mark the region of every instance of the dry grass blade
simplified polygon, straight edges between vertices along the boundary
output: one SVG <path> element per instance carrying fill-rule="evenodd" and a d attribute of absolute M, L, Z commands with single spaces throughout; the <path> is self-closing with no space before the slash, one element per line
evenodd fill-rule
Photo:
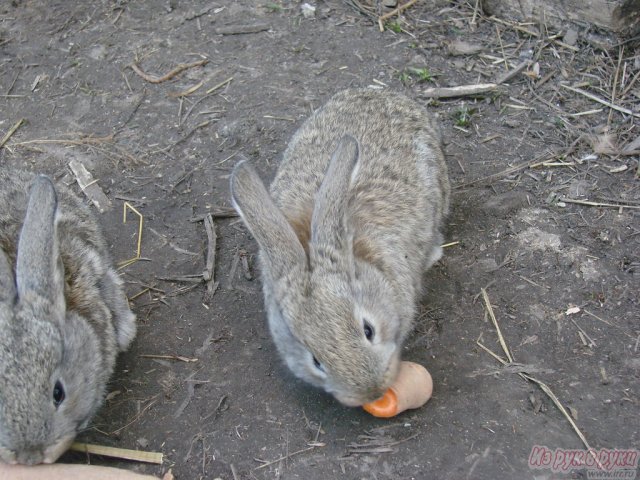
<path fill-rule="evenodd" d="M 213 87 L 207 90 L 206 93 L 208 95 L 214 92 L 228 84 L 232 81 L 233 81 L 234 77 L 230 77 L 225 80 L 221 82 Z"/>
<path fill-rule="evenodd" d="M 378 22 L 381 33 L 384 31 L 384 21 L 392 17 L 401 13 L 401 12 L 417 2 L 419 0 L 409 0 L 404 4 L 399 6 L 390 12 L 383 15 L 378 18 Z"/>
<path fill-rule="evenodd" d="M 525 169 L 532 168 L 543 165 L 549 161 L 561 155 L 566 155 L 573 149 L 571 147 L 564 152 L 553 153 L 551 152 L 546 152 L 539 156 L 531 160 L 520 163 L 497 173 L 464 183 L 453 186 L 453 189 L 460 189 L 480 184 L 490 183 L 504 176 L 512 174 Z"/>
<path fill-rule="evenodd" d="M 171 97 L 177 98 L 184 97 L 190 95 L 195 92 L 204 85 L 204 81 L 200 81 L 200 82 L 187 89 L 183 91 L 171 93 L 168 95 Z"/>
<path fill-rule="evenodd" d="M 158 464 L 162 464 L 163 460 L 163 454 L 160 452 L 151 452 L 127 449 L 105 446 L 75 442 L 71 445 L 70 450 L 88 454 L 92 454 L 140 462 Z"/>
<path fill-rule="evenodd" d="M 313 445 L 293 452 L 287 455 L 278 458 L 274 460 L 265 462 L 261 460 L 258 460 L 265 463 L 253 469 L 255 470 L 259 470 L 266 467 L 287 459 L 299 454 L 313 450 L 319 446 L 323 446 L 323 444 L 314 443 Z"/>
<path fill-rule="evenodd" d="M 141 247 L 143 224 L 143 215 L 134 207 L 128 202 L 124 202 L 123 217 L 123 223 L 127 223 L 127 209 L 129 209 L 135 213 L 139 217 L 138 238 L 137 243 L 136 256 L 128 260 L 119 263 L 119 269 L 124 268 L 138 261 L 141 257 Z"/>
<path fill-rule="evenodd" d="M 595 95 L 580 89 L 563 84 L 559 85 L 564 88 L 584 96 L 590 99 L 609 107 L 610 108 L 625 114 L 640 118 L 640 113 L 634 112 L 633 111 L 623 107 L 621 107 L 610 102 Z"/>
<path fill-rule="evenodd" d="M 155 398 L 154 398 L 127 423 L 123 426 L 107 434 L 110 436 L 117 435 L 140 419 L 144 413 L 152 407 L 157 401 L 157 394 Z"/>
<path fill-rule="evenodd" d="M 13 125 L 5 135 L 0 142 L 0 148 L 2 148 L 5 144 L 24 122 L 24 119 L 21 119 Z"/>
<path fill-rule="evenodd" d="M 114 138 L 112 134 L 104 137 L 97 137 L 89 136 L 78 139 L 37 139 L 14 143 L 11 144 L 12 147 L 24 146 L 36 144 L 51 144 L 74 145 L 90 145 L 99 144 L 107 142 L 112 142 Z"/>
<path fill-rule="evenodd" d="M 538 385 L 543 391 L 553 402 L 570 424 L 586 448 L 593 457 L 596 464 L 602 469 L 602 466 L 584 435 L 579 428 L 571 416 L 551 389 L 545 383 L 526 373 L 520 372 L 516 372 L 520 377 Z M 487 347 L 481 343 L 479 339 L 475 343 L 490 354 L 503 365 L 510 365 L 513 361 L 504 337 L 503 337 L 492 309 L 490 305 L 489 299 L 485 289 L 482 289 L 482 295 L 497 332 L 502 347 L 509 360 L 508 362 L 492 351 Z"/>
<path fill-rule="evenodd" d="M 613 208 L 624 209 L 624 208 L 629 209 L 640 209 L 640 205 L 633 205 L 617 204 L 597 202 L 582 200 L 566 198 L 562 197 L 559 201 L 575 204 L 588 206 L 601 207 Z"/>
<path fill-rule="evenodd" d="M 188 363 L 198 362 L 198 358 L 193 358 L 177 355 L 169 355 L 147 354 L 142 354 L 138 356 L 141 358 L 157 359 L 172 360 Z"/>
<path fill-rule="evenodd" d="M 500 343 L 504 352 L 508 359 L 509 363 L 513 363 L 513 358 L 508 348 L 496 318 L 492 307 L 487 293 L 484 287 L 481 291 L 486 308 L 495 327 L 499 338 Z"/>
<path fill-rule="evenodd" d="M 459 243 L 460 245 L 460 241 L 454 241 L 452 242 L 451 242 L 441 245 L 441 248 L 446 248 L 458 245 Z"/>

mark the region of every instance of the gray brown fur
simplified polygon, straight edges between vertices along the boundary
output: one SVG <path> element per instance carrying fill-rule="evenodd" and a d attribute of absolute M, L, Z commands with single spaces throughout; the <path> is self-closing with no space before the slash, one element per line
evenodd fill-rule
<path fill-rule="evenodd" d="M 84 429 L 103 401 L 108 380 L 114 368 L 117 352 L 127 349 L 135 334 L 135 316 L 130 310 L 119 276 L 113 268 L 104 238 L 92 213 L 71 191 L 60 185 L 55 186 L 48 178 L 23 171 L 0 171 L 0 282 L 0 462 L 29 464 L 53 462 L 64 452 L 79 430 Z M 66 397 L 57 408 L 53 401 L 53 390 L 57 380 L 62 382 Z"/>
<path fill-rule="evenodd" d="M 297 376 L 329 392 L 346 405 L 361 405 L 378 398 L 395 379 L 403 342 L 410 331 L 422 290 L 422 274 L 442 255 L 440 226 L 448 210 L 449 184 L 439 133 L 432 121 L 432 116 L 422 106 L 400 94 L 368 90 L 348 90 L 337 94 L 305 122 L 291 140 L 268 194 L 254 170 L 245 161 L 237 166 L 232 177 L 231 190 L 234 204 L 259 244 L 264 296 L 271 332 L 279 351 L 289 367 Z M 365 319 L 375 330 L 373 341 L 367 341 L 363 329 Z"/>

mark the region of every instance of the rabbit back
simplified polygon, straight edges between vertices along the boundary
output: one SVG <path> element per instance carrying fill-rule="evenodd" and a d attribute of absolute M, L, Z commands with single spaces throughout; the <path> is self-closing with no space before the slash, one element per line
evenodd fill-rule
<path fill-rule="evenodd" d="M 343 135 L 352 135 L 359 143 L 358 167 L 348 193 L 348 214 L 354 236 L 353 247 L 355 256 L 377 266 L 392 280 L 400 303 L 405 305 L 403 335 L 409 331 L 417 297 L 421 291 L 422 273 L 441 257 L 441 224 L 449 209 L 450 188 L 439 129 L 428 111 L 406 96 L 392 92 L 362 89 L 340 91 L 305 122 L 292 138 L 270 189 L 272 198 L 294 229 L 303 246 L 308 247 L 311 234 L 311 220 L 316 194 L 324 178 L 333 153 Z"/>

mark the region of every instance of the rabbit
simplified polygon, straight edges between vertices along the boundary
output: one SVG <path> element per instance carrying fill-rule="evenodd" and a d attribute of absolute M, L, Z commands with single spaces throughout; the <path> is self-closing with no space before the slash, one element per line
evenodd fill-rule
<path fill-rule="evenodd" d="M 259 259 L 265 305 L 270 331 L 279 353 L 295 376 L 326 391 L 346 406 L 359 406 L 378 399 L 393 382 L 398 370 L 403 343 L 411 329 L 420 296 L 423 273 L 442 256 L 441 225 L 448 211 L 450 188 L 440 135 L 430 113 L 417 103 L 398 93 L 361 89 L 350 89 L 338 93 L 307 119 L 291 139 L 268 192 L 253 167 L 245 160 L 238 163 L 231 174 L 230 189 L 232 203 L 259 246 Z"/>
<path fill-rule="evenodd" d="M 106 242 L 92 213 L 76 195 L 62 185 L 55 186 L 48 177 L 16 170 L 0 172 L 0 271 L 0 424 L 0 462 L 29 465 L 55 462 L 70 445 L 77 433 L 85 428 L 103 401 L 108 380 L 114 369 L 117 353 L 128 348 L 136 333 L 135 315 L 130 310 L 121 280 L 111 264 Z"/>

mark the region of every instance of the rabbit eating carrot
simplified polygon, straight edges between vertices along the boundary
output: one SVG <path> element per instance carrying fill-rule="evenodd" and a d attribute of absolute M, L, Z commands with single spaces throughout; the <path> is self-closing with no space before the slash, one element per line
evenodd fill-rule
<path fill-rule="evenodd" d="M 440 137 L 430 114 L 422 106 L 402 95 L 385 91 L 354 89 L 338 93 L 304 123 L 290 141 L 269 191 L 246 160 L 235 167 L 231 180 L 231 194 L 234 205 L 259 245 L 264 298 L 271 334 L 284 361 L 296 376 L 327 391 L 347 406 L 359 406 L 376 400 L 393 384 L 398 372 L 402 345 L 411 328 L 421 294 L 422 274 L 442 255 L 440 227 L 448 209 L 450 188 Z"/>

